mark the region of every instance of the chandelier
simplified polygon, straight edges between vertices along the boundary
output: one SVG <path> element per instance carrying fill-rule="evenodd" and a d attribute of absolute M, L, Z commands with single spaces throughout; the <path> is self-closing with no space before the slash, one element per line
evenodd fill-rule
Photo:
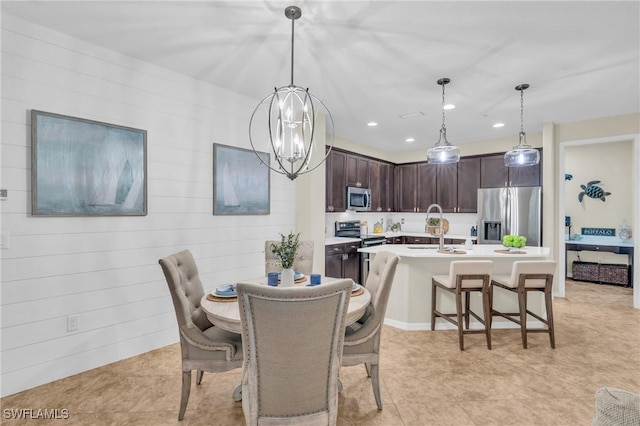
<path fill-rule="evenodd" d="M 521 84 L 515 87 L 516 90 L 520 91 L 520 99 L 521 109 L 520 116 L 521 126 L 519 134 L 519 142 L 517 146 L 513 147 L 513 149 L 505 153 L 504 160 L 505 166 L 510 167 L 522 167 L 536 165 L 539 163 L 540 156 L 538 150 L 533 148 L 526 143 L 526 135 L 524 131 L 523 120 L 523 93 L 529 86 L 529 84 Z"/>
<path fill-rule="evenodd" d="M 450 82 L 449 78 L 440 78 L 436 83 L 442 86 L 442 124 L 438 141 L 434 146 L 428 149 L 427 156 L 427 162 L 438 164 L 457 163 L 460 159 L 460 152 L 459 148 L 450 144 L 447 140 L 445 122 L 445 85 Z"/>
<path fill-rule="evenodd" d="M 322 164 L 327 157 L 333 144 L 333 119 L 329 111 L 322 101 L 310 93 L 308 89 L 294 85 L 294 22 L 301 17 L 301 8 L 289 5 L 284 12 L 286 17 L 291 20 L 291 79 L 289 85 L 275 88 L 273 93 L 262 99 L 253 112 L 249 126 L 249 135 L 251 146 L 261 162 L 275 172 L 282 174 L 293 180 L 300 175 L 310 172 Z M 274 155 L 275 165 L 265 162 L 258 152 L 261 146 Z M 320 132 L 324 132 L 324 138 L 320 134 L 320 140 L 324 140 L 324 146 L 315 146 Z"/>

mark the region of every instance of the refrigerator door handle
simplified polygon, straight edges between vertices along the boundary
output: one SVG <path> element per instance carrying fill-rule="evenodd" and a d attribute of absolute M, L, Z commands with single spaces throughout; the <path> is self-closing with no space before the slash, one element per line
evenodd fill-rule
<path fill-rule="evenodd" d="M 505 209 L 504 216 L 505 226 L 503 227 L 504 233 L 502 236 L 511 234 L 511 196 L 510 189 L 506 187 L 505 192 L 505 204 L 504 202 Z"/>

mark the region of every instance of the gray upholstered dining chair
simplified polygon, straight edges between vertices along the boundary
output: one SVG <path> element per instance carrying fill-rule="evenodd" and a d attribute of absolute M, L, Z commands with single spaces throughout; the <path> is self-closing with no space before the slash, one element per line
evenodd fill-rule
<path fill-rule="evenodd" d="M 371 302 L 362 318 L 346 328 L 344 343 L 342 363 L 343 366 L 352 366 L 364 363 L 368 375 L 371 379 L 373 391 L 378 409 L 382 410 L 382 403 L 379 386 L 379 362 L 381 333 L 391 288 L 400 257 L 389 252 L 383 251 L 376 254 L 371 264 L 370 271 L 365 284 L 366 289 L 371 293 Z"/>
<path fill-rule="evenodd" d="M 555 334 L 553 317 L 552 296 L 553 277 L 556 269 L 556 262 L 552 260 L 544 261 L 517 261 L 513 263 L 511 275 L 496 275 L 492 277 L 491 312 L 492 316 L 500 316 L 519 325 L 521 330 L 522 347 L 527 350 L 527 333 L 549 333 L 551 349 L 555 349 Z M 495 287 L 517 294 L 519 312 L 499 312 L 493 308 L 493 292 Z M 546 319 L 530 310 L 527 305 L 527 294 L 533 292 L 543 292 L 545 303 Z M 528 314 L 543 324 L 542 328 L 528 328 L 527 323 Z"/>
<path fill-rule="evenodd" d="M 237 283 L 237 290 L 241 321 L 244 352 L 244 366 L 242 384 L 242 404 L 247 425 L 270 424 L 335 425 L 337 420 L 338 398 L 338 376 L 340 368 L 346 316 L 352 288 L 352 279 L 343 279 L 331 283 L 310 287 L 281 288 L 249 283 Z"/>
<path fill-rule="evenodd" d="M 191 385 L 191 370 L 197 370 L 196 384 L 200 385 L 204 372 L 222 372 L 242 367 L 242 344 L 240 335 L 225 331 L 211 324 L 200 306 L 201 299 L 205 294 L 198 274 L 198 270 L 193 256 L 188 249 L 159 260 L 161 267 L 166 279 L 173 302 L 177 319 L 181 346 L 182 370 L 182 391 L 178 419 L 183 420 L 188 402 Z"/>
<path fill-rule="evenodd" d="M 308 275 L 313 274 L 313 266 L 314 244 L 314 240 L 306 240 L 300 242 L 297 256 L 294 262 L 293 269 L 303 274 Z M 282 267 L 277 262 L 277 258 L 273 252 L 272 253 L 271 245 L 281 241 L 270 240 L 265 241 L 265 276 L 270 272 L 278 272 L 282 271 Z"/>

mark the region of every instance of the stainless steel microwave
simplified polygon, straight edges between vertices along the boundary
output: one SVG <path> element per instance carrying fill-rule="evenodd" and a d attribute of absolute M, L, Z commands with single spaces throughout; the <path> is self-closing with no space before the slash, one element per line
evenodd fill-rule
<path fill-rule="evenodd" d="M 367 188 L 355 187 L 347 187 L 347 209 L 354 211 L 371 211 L 371 190 Z"/>

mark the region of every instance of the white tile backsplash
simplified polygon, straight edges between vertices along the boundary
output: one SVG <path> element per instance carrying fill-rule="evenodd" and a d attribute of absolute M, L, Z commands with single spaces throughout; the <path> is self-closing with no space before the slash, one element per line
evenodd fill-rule
<path fill-rule="evenodd" d="M 401 230 L 409 232 L 425 232 L 426 213 L 402 213 L 394 212 L 390 213 L 382 212 L 354 212 L 349 211 L 341 213 L 326 213 L 326 237 L 333 237 L 335 232 L 335 221 L 355 220 L 366 221 L 369 227 L 369 232 L 373 232 L 373 225 L 377 222 L 383 221 L 383 228 L 385 232 L 391 224 L 401 222 L 404 218 L 404 224 L 401 224 Z M 444 213 L 442 217 L 449 221 L 449 234 L 462 235 L 470 235 L 471 226 L 476 226 L 477 218 L 477 214 L 473 213 Z M 438 217 L 437 212 L 434 217 Z"/>

